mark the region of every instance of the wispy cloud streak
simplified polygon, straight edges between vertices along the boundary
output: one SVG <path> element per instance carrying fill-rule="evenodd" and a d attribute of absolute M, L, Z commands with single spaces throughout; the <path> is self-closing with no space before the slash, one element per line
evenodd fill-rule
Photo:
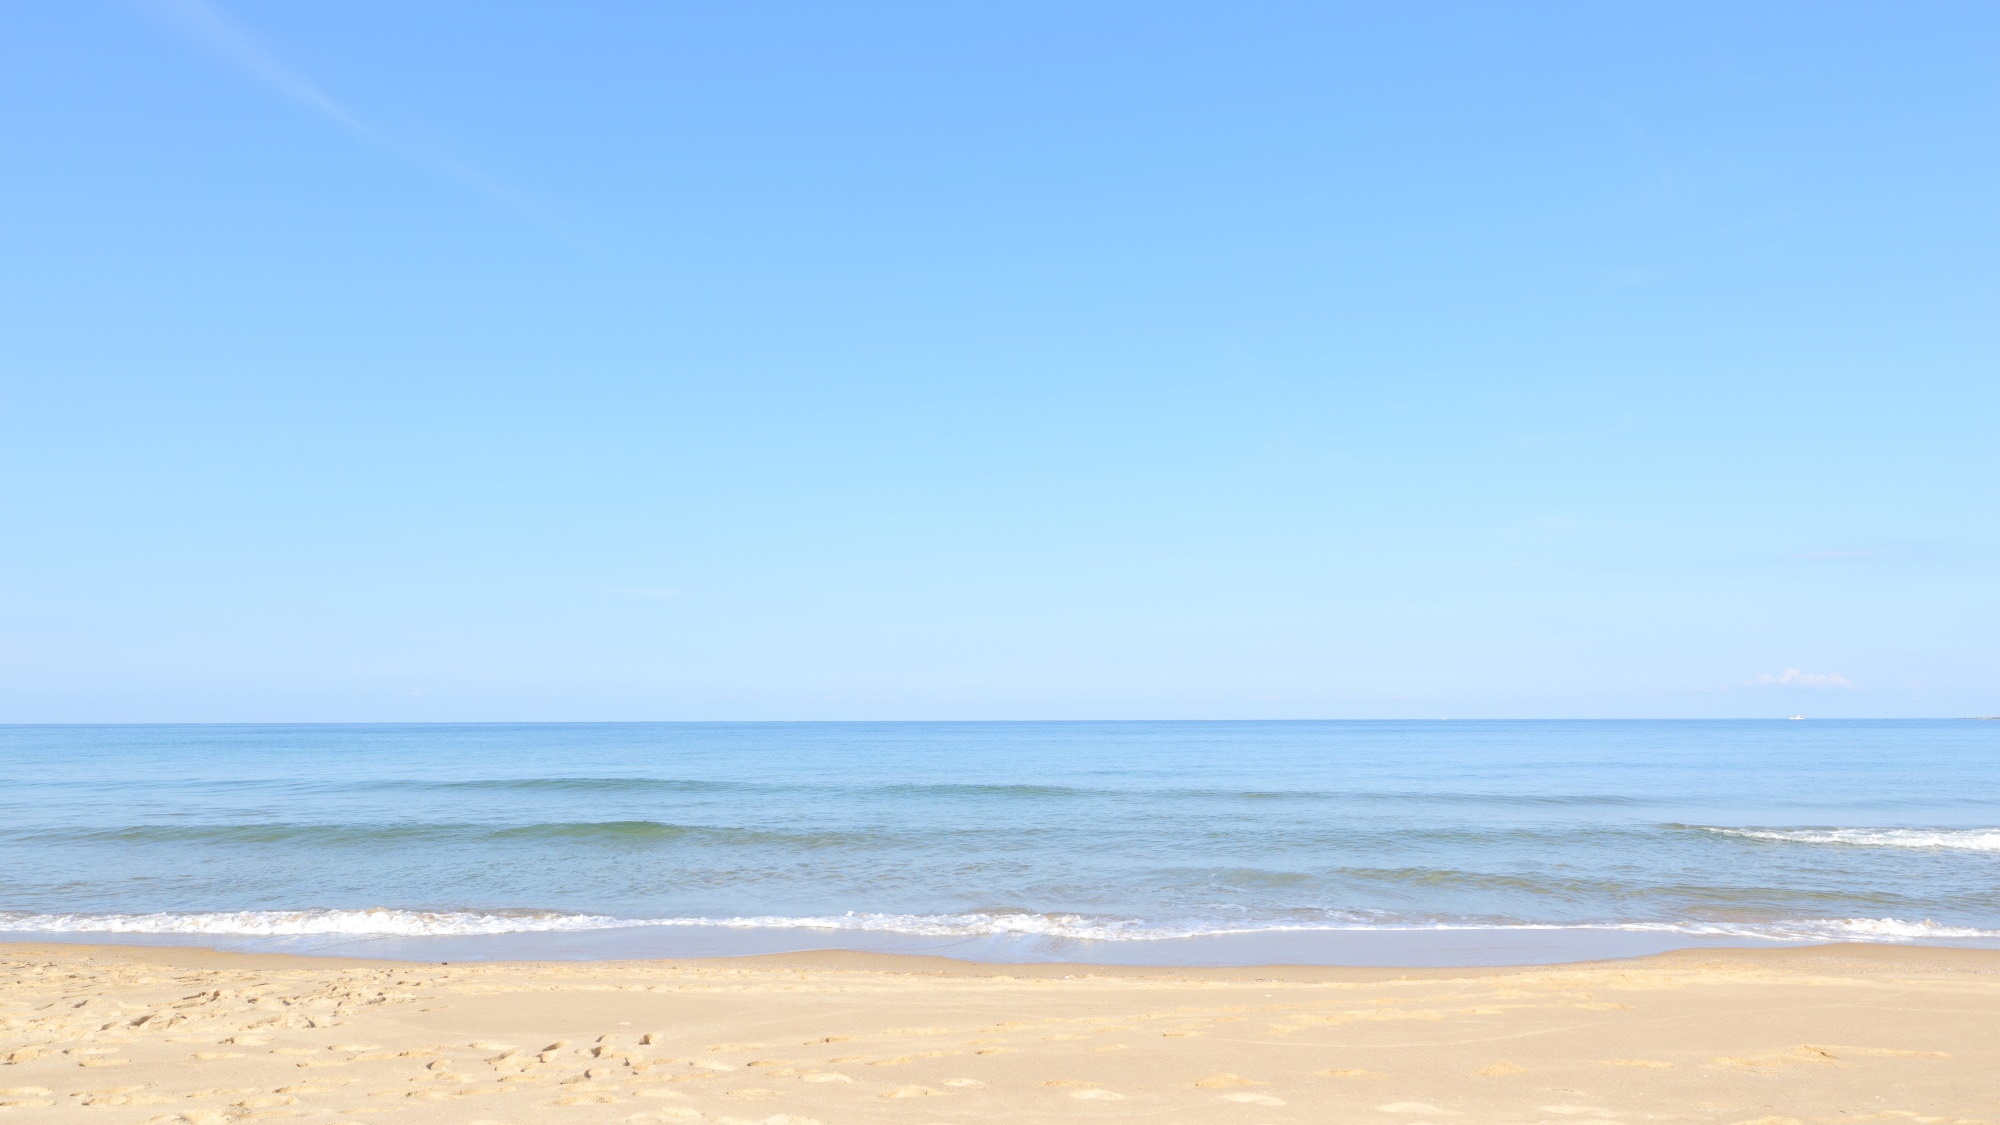
<path fill-rule="evenodd" d="M 193 43 L 292 100 L 310 108 L 333 123 L 370 142 L 396 148 L 384 136 L 361 121 L 302 74 L 282 63 L 264 43 L 213 5 L 200 0 L 141 0 L 141 5 Z"/>
<path fill-rule="evenodd" d="M 368 124 L 298 70 L 285 63 L 267 44 L 209 0 L 136 0 L 141 6 L 196 46 L 363 141 L 382 148 L 407 161 L 446 174 L 473 189 L 533 217 L 533 207 L 516 192 L 478 172 L 433 151 L 415 149 L 398 142 Z"/>

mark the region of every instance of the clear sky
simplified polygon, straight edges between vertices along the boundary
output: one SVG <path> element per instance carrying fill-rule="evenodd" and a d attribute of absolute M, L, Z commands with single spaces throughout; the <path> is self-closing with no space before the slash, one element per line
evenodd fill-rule
<path fill-rule="evenodd" d="M 1989 3 L 1039 3 L 484 3 L 23 0 L 0 14 L 0 721 L 1944 715 L 2000 713 L 2000 7 Z"/>

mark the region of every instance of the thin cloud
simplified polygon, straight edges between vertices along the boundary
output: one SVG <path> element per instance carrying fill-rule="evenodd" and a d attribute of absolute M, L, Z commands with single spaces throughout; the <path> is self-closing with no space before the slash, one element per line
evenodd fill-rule
<path fill-rule="evenodd" d="M 1819 688 L 1837 688 L 1852 689 L 1855 685 L 1840 673 L 1809 673 L 1796 668 L 1788 668 L 1777 674 L 1761 673 L 1745 683 L 1749 686 L 1789 686 Z"/>
<path fill-rule="evenodd" d="M 446 174 L 468 187 L 532 216 L 534 210 L 518 193 L 472 169 L 432 151 L 411 148 L 392 139 L 364 121 L 301 72 L 283 62 L 267 44 L 209 0 L 135 0 L 180 35 L 213 56 L 261 82 L 266 87 L 313 112 L 358 139 L 388 151 L 409 162 Z"/>

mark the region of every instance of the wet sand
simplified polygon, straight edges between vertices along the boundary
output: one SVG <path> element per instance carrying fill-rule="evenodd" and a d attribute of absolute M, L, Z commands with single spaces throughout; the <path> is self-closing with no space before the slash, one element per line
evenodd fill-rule
<path fill-rule="evenodd" d="M 1339 1121 L 1404 1125 L 1500 1122 L 2000 1122 L 2000 951 L 1840 946 L 1785 950 L 1685 951 L 1632 960 L 1513 969 L 1151 968 L 971 964 L 940 959 L 843 953 L 687 961 L 414 963 L 135 947 L 0 944 L 0 1120 L 120 1122 L 705 1122 L 773 1125 L 1120 1120 L 1265 1124 Z"/>

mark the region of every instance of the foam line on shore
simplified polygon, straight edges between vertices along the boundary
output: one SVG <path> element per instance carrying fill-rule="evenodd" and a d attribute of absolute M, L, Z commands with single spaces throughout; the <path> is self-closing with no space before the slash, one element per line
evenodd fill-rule
<path fill-rule="evenodd" d="M 793 917 L 780 916 L 643 918 L 547 911 L 433 911 L 377 908 L 106 914 L 0 912 L 0 932 L 27 934 L 59 933 L 250 936 L 344 935 L 418 937 L 577 932 L 658 927 L 758 930 L 781 929 L 880 933 L 928 937 L 1026 936 L 1089 941 L 1155 941 L 1256 933 L 1489 931 L 1494 932 L 1607 931 L 1791 941 L 1919 942 L 2000 938 L 2000 931 L 1892 918 L 1798 919 L 1758 922 L 1660 921 L 1586 922 L 1565 924 L 1464 921 L 1329 921 L 1220 925 L 1155 925 L 1132 919 L 1022 912 L 921 915 L 872 913 Z"/>

